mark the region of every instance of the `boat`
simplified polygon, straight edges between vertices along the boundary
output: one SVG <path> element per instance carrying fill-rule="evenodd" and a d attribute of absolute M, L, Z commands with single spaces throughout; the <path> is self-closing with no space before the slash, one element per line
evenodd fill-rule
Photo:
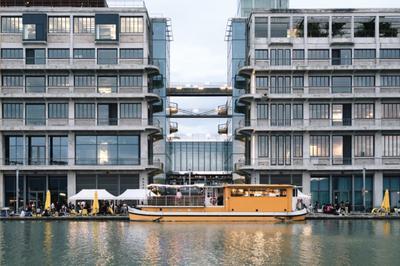
<path fill-rule="evenodd" d="M 307 209 L 302 207 L 299 209 L 295 208 L 304 204 L 297 204 L 302 200 L 297 197 L 297 188 L 291 185 L 250 185 L 238 184 L 236 185 L 210 186 L 198 185 L 177 186 L 171 185 L 149 185 L 148 188 L 157 195 L 149 198 L 136 207 L 129 207 L 129 220 L 134 221 L 175 222 L 253 222 L 276 221 L 302 221 L 306 219 Z M 164 195 L 159 195 L 162 191 Z"/>

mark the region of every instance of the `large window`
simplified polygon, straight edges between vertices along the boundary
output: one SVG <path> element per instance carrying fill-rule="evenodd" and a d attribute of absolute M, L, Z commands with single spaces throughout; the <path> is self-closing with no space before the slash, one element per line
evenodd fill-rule
<path fill-rule="evenodd" d="M 375 87 L 375 76 L 354 76 L 354 87 L 368 87 L 372 88 Z"/>
<path fill-rule="evenodd" d="M 268 17 L 256 17 L 255 20 L 255 38 L 268 38 Z"/>
<path fill-rule="evenodd" d="M 256 49 L 255 52 L 255 59 L 258 60 L 268 60 L 269 58 L 268 53 L 268 49 Z"/>
<path fill-rule="evenodd" d="M 293 157 L 300 158 L 304 157 L 303 156 L 303 136 L 301 135 L 297 135 L 293 136 Z"/>
<path fill-rule="evenodd" d="M 400 157 L 400 135 L 384 135 L 384 156 L 387 157 Z"/>
<path fill-rule="evenodd" d="M 331 202 L 329 194 L 330 194 L 330 178 L 328 177 L 311 177 L 311 190 L 312 200 L 314 204 L 318 203 L 320 207 Z"/>
<path fill-rule="evenodd" d="M 26 92 L 28 92 L 41 93 L 46 91 L 46 80 L 45 76 L 26 76 L 25 79 Z"/>
<path fill-rule="evenodd" d="M 321 38 L 322 37 L 328 37 L 329 35 L 329 17 L 308 17 L 308 37 L 317 37 Z"/>
<path fill-rule="evenodd" d="M 296 17 L 296 16 L 292 18 L 292 29 L 291 36 L 296 37 L 303 38 L 304 36 L 304 17 Z"/>
<path fill-rule="evenodd" d="M 400 75 L 381 75 L 381 87 L 400 87 Z"/>
<path fill-rule="evenodd" d="M 48 118 L 51 119 L 67 119 L 68 117 L 68 112 L 69 108 L 68 107 L 68 103 L 49 103 L 48 108 Z"/>
<path fill-rule="evenodd" d="M 275 37 L 280 38 L 284 38 L 289 37 L 288 35 L 290 27 L 290 18 L 288 17 L 271 17 L 271 37 L 273 38 Z"/>
<path fill-rule="evenodd" d="M 70 53 L 69 49 L 63 49 L 65 48 L 60 49 L 50 48 L 48 50 L 48 58 L 51 59 L 69 59 L 70 57 Z"/>
<path fill-rule="evenodd" d="M 389 190 L 391 207 L 395 207 L 399 208 L 400 206 L 400 178 L 398 175 L 392 176 L 390 176 L 384 175 L 383 180 L 383 194 L 387 188 Z"/>
<path fill-rule="evenodd" d="M 374 157 L 374 136 L 370 135 L 372 136 L 354 136 L 355 153 L 355 157 Z"/>
<path fill-rule="evenodd" d="M 376 57 L 376 50 L 374 49 L 355 49 L 354 52 L 354 58 L 357 59 L 375 59 Z"/>
<path fill-rule="evenodd" d="M 48 20 L 49 23 L 48 26 L 49 33 L 69 33 L 70 31 L 70 18 L 68 17 L 49 17 Z"/>
<path fill-rule="evenodd" d="M 2 78 L 2 86 L 5 87 L 22 87 L 23 85 L 23 76 L 21 75 L 3 75 Z"/>
<path fill-rule="evenodd" d="M 351 27 L 352 29 L 351 17 L 332 17 L 332 37 L 335 38 L 351 38 Z"/>
<path fill-rule="evenodd" d="M 93 17 L 74 17 L 74 33 L 94 33 L 95 31 L 95 18 Z"/>
<path fill-rule="evenodd" d="M 354 109 L 355 107 L 355 112 L 354 117 L 357 119 L 374 119 L 374 104 L 372 103 L 356 103 Z"/>
<path fill-rule="evenodd" d="M 289 76 L 272 76 L 270 77 L 271 83 L 270 92 L 274 94 L 286 94 L 291 93 L 291 77 Z"/>
<path fill-rule="evenodd" d="M 95 83 L 95 76 L 93 75 L 75 75 L 74 78 L 74 85 L 75 87 L 88 88 L 93 88 L 96 86 Z"/>
<path fill-rule="evenodd" d="M 271 65 L 275 65 L 279 66 L 280 65 L 291 65 L 291 50 L 289 49 L 271 49 Z"/>
<path fill-rule="evenodd" d="M 383 111 L 382 118 L 385 119 L 400 119 L 400 103 L 383 103 L 382 106 L 382 113 Z"/>
<path fill-rule="evenodd" d="M 332 79 L 332 93 L 351 93 L 352 91 L 352 77 L 350 76 L 333 76 Z"/>
<path fill-rule="evenodd" d="M 268 157 L 269 155 L 269 136 L 267 135 L 259 135 L 258 138 L 258 156 L 261 157 Z"/>
<path fill-rule="evenodd" d="M 68 137 L 66 136 L 51 136 L 50 139 L 50 164 L 53 165 L 67 165 L 68 163 Z"/>
<path fill-rule="evenodd" d="M 268 77 L 266 76 L 260 76 L 256 77 L 256 88 L 258 89 L 264 88 L 262 89 L 267 88 L 269 87 L 268 81 Z"/>
<path fill-rule="evenodd" d="M 143 49 L 141 48 L 121 48 L 120 51 L 120 58 L 123 59 L 143 59 L 144 57 Z"/>
<path fill-rule="evenodd" d="M 140 165 L 140 136 L 130 135 L 128 136 L 76 136 L 75 147 L 75 156 L 77 165 L 97 165 L 95 164 L 104 165 Z"/>
<path fill-rule="evenodd" d="M 367 37 L 374 38 L 375 36 L 375 17 L 354 17 L 354 37 Z"/>
<path fill-rule="evenodd" d="M 95 104 L 91 103 L 76 103 L 75 106 L 75 118 L 78 119 L 94 119 L 95 117 Z"/>
<path fill-rule="evenodd" d="M 272 135 L 271 138 L 271 164 L 274 165 L 291 165 L 291 136 L 287 135 Z"/>
<path fill-rule="evenodd" d="M 22 32 L 22 17 L 9 17 L 3 16 L 5 17 L 1 17 L 1 32 L 4 33 L 18 33 Z"/>
<path fill-rule="evenodd" d="M 383 59 L 400 59 L 400 49 L 380 49 L 380 58 Z"/>
<path fill-rule="evenodd" d="M 330 77 L 328 76 L 309 76 L 309 86 L 312 87 L 322 88 L 323 87 L 330 87 Z"/>
<path fill-rule="evenodd" d="M 310 104 L 310 118 L 313 119 L 329 119 L 329 104 Z"/>
<path fill-rule="evenodd" d="M 313 157 L 329 157 L 330 153 L 330 137 L 328 136 L 321 136 L 317 135 L 319 136 L 310 136 L 310 156 Z"/>
<path fill-rule="evenodd" d="M 262 120 L 268 119 L 268 104 L 257 104 L 257 118 L 260 119 L 264 119 Z"/>
<path fill-rule="evenodd" d="M 73 51 L 73 55 L 74 59 L 94 59 L 95 57 L 95 49 L 93 48 L 75 48 Z"/>
<path fill-rule="evenodd" d="M 120 106 L 120 118 L 123 119 L 138 119 L 142 117 L 142 105 L 139 103 L 121 103 Z"/>
<path fill-rule="evenodd" d="M 23 164 L 24 162 L 24 144 L 23 137 L 21 136 L 5 136 L 5 164 L 8 165 L 12 165 Z"/>
<path fill-rule="evenodd" d="M 46 138 L 43 136 L 29 136 L 31 137 L 27 137 L 28 160 L 28 164 L 31 165 L 42 165 L 46 164 Z"/>
<path fill-rule="evenodd" d="M 305 58 L 305 50 L 303 49 L 294 49 L 293 52 L 293 60 L 304 60 Z"/>
<path fill-rule="evenodd" d="M 25 105 L 25 112 L 26 124 L 29 125 L 45 125 L 46 123 L 46 105 L 44 104 L 32 104 L 30 103 Z"/>
<path fill-rule="evenodd" d="M 120 78 L 120 87 L 136 87 L 141 88 L 143 85 L 143 80 L 142 76 L 136 75 L 121 75 Z"/>
<path fill-rule="evenodd" d="M 48 87 L 68 87 L 69 85 L 69 76 L 67 75 L 49 75 L 48 78 Z"/>
<path fill-rule="evenodd" d="M 97 52 L 97 58 L 98 64 L 117 64 L 118 59 L 117 54 L 117 49 L 98 49 Z"/>
<path fill-rule="evenodd" d="M 116 93 L 118 89 L 118 81 L 117 76 L 98 76 L 97 78 L 98 92 L 101 93 Z"/>
<path fill-rule="evenodd" d="M 329 60 L 329 50 L 327 49 L 309 49 L 308 52 L 308 59 L 311 60 Z"/>
<path fill-rule="evenodd" d="M 22 59 L 23 57 L 23 49 L 21 48 L 2 48 L 1 51 L 1 58 L 4 59 Z"/>
<path fill-rule="evenodd" d="M 351 49 L 332 49 L 332 65 L 351 65 L 352 63 L 352 53 Z"/>
<path fill-rule="evenodd" d="M 400 37 L 400 17 L 395 17 L 381 16 L 379 19 L 379 29 L 380 37 L 393 38 Z"/>
<path fill-rule="evenodd" d="M 271 104 L 271 126 L 290 126 L 291 124 L 291 105 L 289 104 Z"/>
<path fill-rule="evenodd" d="M 23 117 L 23 104 L 21 103 L 3 103 L 3 119 L 22 119 Z"/>
<path fill-rule="evenodd" d="M 117 40 L 117 33 L 116 31 L 117 25 L 113 24 L 97 24 L 96 27 L 96 39 L 99 40 Z"/>
<path fill-rule="evenodd" d="M 118 125 L 118 105 L 115 103 L 99 103 L 97 107 L 97 117 L 98 125 Z"/>
<path fill-rule="evenodd" d="M 37 35 L 36 37 L 37 31 L 36 26 L 38 25 L 34 24 L 24 24 L 23 27 L 23 40 L 37 40 Z"/>
<path fill-rule="evenodd" d="M 121 24 L 121 33 L 142 33 L 144 30 L 144 22 L 143 17 L 122 17 L 120 18 Z"/>
<path fill-rule="evenodd" d="M 26 49 L 26 64 L 45 64 L 46 62 L 46 56 L 45 49 Z"/>
<path fill-rule="evenodd" d="M 293 119 L 298 120 L 302 120 L 303 118 L 303 104 L 293 104 Z"/>
<path fill-rule="evenodd" d="M 304 76 L 294 76 L 292 79 L 292 86 L 294 90 L 303 90 L 304 88 Z"/>

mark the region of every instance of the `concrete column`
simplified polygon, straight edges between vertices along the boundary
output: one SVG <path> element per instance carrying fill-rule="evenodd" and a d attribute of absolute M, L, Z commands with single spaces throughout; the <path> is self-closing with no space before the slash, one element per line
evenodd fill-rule
<path fill-rule="evenodd" d="M 4 207 L 5 205 L 5 194 L 4 179 L 4 175 L 1 171 L 0 173 L 0 207 Z"/>
<path fill-rule="evenodd" d="M 308 194 L 312 193 L 311 192 L 311 177 L 309 172 L 303 172 L 302 177 L 302 186 L 303 190 L 302 188 L 303 193 Z"/>
<path fill-rule="evenodd" d="M 374 189 L 373 198 L 373 206 L 376 207 L 380 207 L 383 197 L 383 173 L 381 172 L 375 172 L 374 176 L 373 185 Z"/>
<path fill-rule="evenodd" d="M 68 165 L 74 165 L 75 163 L 75 134 L 73 133 L 69 133 L 68 136 Z"/>
<path fill-rule="evenodd" d="M 251 94 L 255 94 L 256 92 L 256 78 L 255 71 L 253 71 L 251 75 L 250 91 Z"/>
<path fill-rule="evenodd" d="M 0 133 L 0 165 L 3 165 L 5 160 L 5 151 L 4 142 L 4 138 L 2 133 Z M 2 109 L 1 107 L 0 109 Z"/>
<path fill-rule="evenodd" d="M 69 101 L 68 112 L 68 119 L 69 117 L 68 124 L 71 126 L 73 126 L 75 122 L 74 117 L 75 119 L 74 110 L 75 108 L 74 103 L 73 101 Z"/>
<path fill-rule="evenodd" d="M 308 133 L 304 133 L 303 136 L 303 165 L 307 167 L 310 163 L 310 153 L 309 149 L 310 145 L 310 134 Z"/>
<path fill-rule="evenodd" d="M 141 135 L 140 142 L 140 165 L 147 165 L 148 163 L 148 145 L 148 136 L 146 133 L 142 133 Z"/>
<path fill-rule="evenodd" d="M 257 146 L 257 137 L 256 135 L 252 135 L 251 138 L 251 164 L 253 165 L 257 165 L 258 163 L 257 159 L 258 159 L 257 153 L 258 155 Z"/>
<path fill-rule="evenodd" d="M 67 175 L 67 196 L 68 198 L 76 194 L 76 173 L 72 171 L 69 171 Z"/>
<path fill-rule="evenodd" d="M 144 172 L 141 172 L 139 175 L 139 188 L 142 189 L 147 189 L 148 181 L 148 173 Z"/>

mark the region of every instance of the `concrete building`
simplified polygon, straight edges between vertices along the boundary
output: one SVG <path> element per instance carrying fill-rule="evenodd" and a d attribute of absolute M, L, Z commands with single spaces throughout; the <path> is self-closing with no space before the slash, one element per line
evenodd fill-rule
<path fill-rule="evenodd" d="M 260 9 L 288 9 L 289 7 L 289 0 L 238 0 L 238 5 L 237 16 L 242 17 L 248 17 L 251 13 L 253 10 Z"/>
<path fill-rule="evenodd" d="M 18 187 L 19 207 L 32 201 L 44 203 L 46 190 L 51 190 L 53 202 L 65 202 L 68 197 L 85 188 L 103 188 L 116 195 L 129 188 L 142 188 L 152 181 L 153 176 L 163 172 L 163 144 L 158 148 L 156 157 L 153 151 L 156 142 L 162 142 L 165 122 L 154 114 L 163 110 L 163 104 L 159 102 L 165 97 L 165 86 L 169 79 L 169 53 L 168 44 L 170 33 L 167 19 L 162 18 L 150 19 L 144 3 L 133 1 L 134 6 L 124 7 L 107 7 L 107 2 L 97 0 L 83 1 L 30 1 L 30 6 L 24 6 L 26 1 L 3 1 L 0 16 L 1 22 L 0 45 L 1 50 L 0 71 L 1 78 L 0 113 L 0 206 L 14 206 L 16 201 L 16 188 Z"/>
<path fill-rule="evenodd" d="M 362 9 L 358 10 L 315 10 L 255 10 L 246 20 L 234 18 L 229 39 L 231 44 L 231 83 L 236 82 L 234 96 L 235 111 L 242 113 L 242 119 L 235 124 L 236 139 L 240 139 L 244 152 L 242 158 L 236 161 L 236 171 L 252 183 L 289 183 L 301 186 L 304 192 L 312 194 L 313 201 L 321 203 L 350 202 L 355 210 L 369 209 L 380 205 L 385 189 L 389 189 L 393 206 L 400 205 L 400 30 L 400 10 L 393 9 L 373 10 Z"/>

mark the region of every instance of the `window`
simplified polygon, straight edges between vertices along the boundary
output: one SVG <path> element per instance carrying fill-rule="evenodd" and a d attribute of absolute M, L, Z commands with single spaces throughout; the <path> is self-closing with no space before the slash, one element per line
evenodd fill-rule
<path fill-rule="evenodd" d="M 69 85 L 69 76 L 65 75 L 49 75 L 48 78 L 48 86 L 51 87 L 68 87 Z"/>
<path fill-rule="evenodd" d="M 296 37 L 303 38 L 304 36 L 304 17 L 293 17 L 292 20 L 292 28 L 291 35 L 292 37 Z"/>
<path fill-rule="evenodd" d="M 329 119 L 329 104 L 310 104 L 310 118 L 313 119 Z"/>
<path fill-rule="evenodd" d="M 6 119 L 22 119 L 23 117 L 23 104 L 21 103 L 3 103 L 3 118 Z"/>
<path fill-rule="evenodd" d="M 45 49 L 26 49 L 26 64 L 45 64 L 46 62 L 46 56 Z"/>
<path fill-rule="evenodd" d="M 268 49 L 256 49 L 255 52 L 255 59 L 258 60 L 268 60 L 269 56 L 268 58 Z"/>
<path fill-rule="evenodd" d="M 1 58 L 4 59 L 23 59 L 23 49 L 21 48 L 4 48 L 2 49 L 1 50 Z"/>
<path fill-rule="evenodd" d="M 117 64 L 118 59 L 117 54 L 117 49 L 98 49 L 97 52 L 97 58 L 98 64 Z"/>
<path fill-rule="evenodd" d="M 268 38 L 268 17 L 256 17 L 255 20 L 255 38 Z"/>
<path fill-rule="evenodd" d="M 284 94 L 291 93 L 291 77 L 289 76 L 272 76 L 270 77 L 271 81 L 271 93 L 276 94 Z"/>
<path fill-rule="evenodd" d="M 332 37 L 335 38 L 351 38 L 351 27 L 352 29 L 351 17 L 332 17 Z"/>
<path fill-rule="evenodd" d="M 379 19 L 379 29 L 380 37 L 389 38 L 393 38 L 400 37 L 400 17 L 393 17 L 381 16 Z"/>
<path fill-rule="evenodd" d="M 95 18 L 93 17 L 74 17 L 74 33 L 94 33 L 95 31 Z"/>
<path fill-rule="evenodd" d="M 330 77 L 328 76 L 310 76 L 309 79 L 309 86 L 312 87 L 330 87 Z"/>
<path fill-rule="evenodd" d="M 121 103 L 120 106 L 120 118 L 123 119 L 137 119 L 142 117 L 142 107 L 140 103 Z"/>
<path fill-rule="evenodd" d="M 400 135 L 384 135 L 384 156 L 387 157 L 400 157 Z"/>
<path fill-rule="evenodd" d="M 36 40 L 36 24 L 24 24 L 23 27 L 23 34 L 24 40 Z"/>
<path fill-rule="evenodd" d="M 26 124 L 29 125 L 45 125 L 46 123 L 46 108 L 45 104 L 30 104 L 30 103 L 25 105 L 25 112 Z"/>
<path fill-rule="evenodd" d="M 6 156 L 5 164 L 8 165 L 14 165 L 21 164 L 21 166 L 24 162 L 24 144 L 23 137 L 21 136 L 5 136 L 5 158 Z"/>
<path fill-rule="evenodd" d="M 25 79 L 26 92 L 31 92 L 38 93 L 45 92 L 46 90 L 46 80 L 45 76 L 26 76 Z"/>
<path fill-rule="evenodd" d="M 352 53 L 351 49 L 332 49 L 332 65 L 352 65 Z"/>
<path fill-rule="evenodd" d="M 42 165 L 46 164 L 46 141 L 44 136 L 29 136 L 31 137 L 27 137 L 28 161 L 28 165 Z"/>
<path fill-rule="evenodd" d="M 375 76 L 354 76 L 354 86 L 357 87 L 375 87 Z"/>
<path fill-rule="evenodd" d="M 96 27 L 96 39 L 99 40 L 117 40 L 116 27 L 116 25 L 114 24 L 97 24 Z"/>
<path fill-rule="evenodd" d="M 274 38 L 274 37 L 279 38 L 284 38 L 289 37 L 288 35 L 290 27 L 290 18 L 288 17 L 271 17 L 271 37 Z"/>
<path fill-rule="evenodd" d="M 400 49 L 380 49 L 380 58 L 383 59 L 400 59 Z"/>
<path fill-rule="evenodd" d="M 291 124 L 291 105 L 289 104 L 271 104 L 271 126 L 290 126 Z"/>
<path fill-rule="evenodd" d="M 303 90 L 304 88 L 304 77 L 302 76 L 294 76 L 292 79 L 292 86 L 294 90 L 300 90 L 298 89 Z"/>
<path fill-rule="evenodd" d="M 330 199 L 330 178 L 329 176 L 327 177 L 312 177 L 311 180 L 311 189 L 312 199 L 314 204 L 317 202 L 322 206 L 331 202 Z"/>
<path fill-rule="evenodd" d="M 322 37 L 328 37 L 329 35 L 329 17 L 308 17 L 308 37 L 317 37 L 321 38 Z"/>
<path fill-rule="evenodd" d="M 1 32 L 4 33 L 18 33 L 22 32 L 22 17 L 1 17 Z"/>
<path fill-rule="evenodd" d="M 5 87 L 22 87 L 23 85 L 23 76 L 21 75 L 3 75 L 2 78 L 2 86 Z"/>
<path fill-rule="evenodd" d="M 84 49 L 78 48 L 80 49 L 74 49 L 73 52 L 74 59 L 95 59 L 95 49 L 90 48 Z"/>
<path fill-rule="evenodd" d="M 258 156 L 261 157 L 268 157 L 269 155 L 269 136 L 265 135 L 259 135 L 258 138 Z"/>
<path fill-rule="evenodd" d="M 57 49 L 49 48 L 48 51 L 48 58 L 51 59 L 68 59 L 70 58 L 70 54 L 69 49 Z"/>
<path fill-rule="evenodd" d="M 303 118 L 303 104 L 293 104 L 293 119 L 300 120 L 304 119 Z"/>
<path fill-rule="evenodd" d="M 75 87 L 88 88 L 95 87 L 95 76 L 93 75 L 75 75 L 74 78 L 74 85 Z"/>
<path fill-rule="evenodd" d="M 68 103 L 49 103 L 48 108 L 48 118 L 51 119 L 67 119 L 68 117 L 69 108 L 68 107 Z"/>
<path fill-rule="evenodd" d="M 299 135 L 295 135 L 294 137 L 293 135 L 293 157 L 300 158 L 304 157 L 303 156 L 303 136 Z"/>
<path fill-rule="evenodd" d="M 102 104 L 98 104 L 97 116 L 98 120 L 98 125 L 118 125 L 118 105 L 115 103 L 106 104 L 100 103 Z"/>
<path fill-rule="evenodd" d="M 127 49 L 124 48 L 120 49 L 120 58 L 123 59 L 142 59 L 144 58 L 143 49 L 140 48 L 136 49 Z"/>
<path fill-rule="evenodd" d="M 117 76 L 98 76 L 97 78 L 98 92 L 101 93 L 116 93 L 118 89 L 118 85 Z"/>
<path fill-rule="evenodd" d="M 120 87 L 137 87 L 141 88 L 143 85 L 143 80 L 142 76 L 136 75 L 121 75 L 120 78 Z"/>
<path fill-rule="evenodd" d="M 289 49 L 271 49 L 271 65 L 291 65 L 291 50 Z"/>
<path fill-rule="evenodd" d="M 291 163 L 291 136 L 287 135 L 272 135 L 271 138 L 271 164 L 274 165 L 290 165 Z"/>
<path fill-rule="evenodd" d="M 305 50 L 303 49 L 294 49 L 293 52 L 293 60 L 304 60 L 305 58 Z"/>
<path fill-rule="evenodd" d="M 333 76 L 332 79 L 332 93 L 351 93 L 352 91 L 352 77 L 350 76 Z"/>
<path fill-rule="evenodd" d="M 400 75 L 381 75 L 381 86 L 384 87 L 400 87 Z"/>
<path fill-rule="evenodd" d="M 330 153 L 330 137 L 328 136 L 310 136 L 310 156 L 313 157 L 329 157 Z"/>
<path fill-rule="evenodd" d="M 50 17 L 48 18 L 49 26 L 48 24 L 49 33 L 69 33 L 70 31 L 70 18 L 68 17 Z"/>
<path fill-rule="evenodd" d="M 328 60 L 329 58 L 329 50 L 327 49 L 309 49 L 308 52 L 308 59 L 311 60 Z"/>
<path fill-rule="evenodd" d="M 95 117 L 95 104 L 89 103 L 76 103 L 75 106 L 75 118 L 78 119 L 94 119 Z"/>
<path fill-rule="evenodd" d="M 375 17 L 354 17 L 354 37 L 367 37 L 374 38 L 375 36 Z"/>
<path fill-rule="evenodd" d="M 268 77 L 259 76 L 257 77 L 256 78 L 256 86 L 257 90 L 259 88 L 266 88 L 270 87 L 268 85 Z"/>
<path fill-rule="evenodd" d="M 66 136 L 51 136 L 50 139 L 50 164 L 53 165 L 67 165 L 68 163 L 68 137 Z"/>
<path fill-rule="evenodd" d="M 268 119 L 268 104 L 257 104 L 257 118 L 260 119 Z"/>
<path fill-rule="evenodd" d="M 383 119 L 400 119 L 400 103 L 383 103 L 382 106 L 383 115 L 382 116 Z"/>
<path fill-rule="evenodd" d="M 374 49 L 355 49 L 354 52 L 354 58 L 357 59 L 375 59 L 376 57 L 376 50 Z"/>
<path fill-rule="evenodd" d="M 374 157 L 374 136 L 354 136 L 355 153 L 355 157 Z"/>
<path fill-rule="evenodd" d="M 374 104 L 372 103 L 361 103 L 359 104 L 355 104 L 355 118 L 358 119 L 374 119 Z"/>
<path fill-rule="evenodd" d="M 144 30 L 144 22 L 143 17 L 121 17 L 121 33 L 142 33 Z"/>
<path fill-rule="evenodd" d="M 77 165 L 139 165 L 140 163 L 140 136 L 130 135 L 128 136 L 76 136 L 75 147 L 75 156 Z"/>

